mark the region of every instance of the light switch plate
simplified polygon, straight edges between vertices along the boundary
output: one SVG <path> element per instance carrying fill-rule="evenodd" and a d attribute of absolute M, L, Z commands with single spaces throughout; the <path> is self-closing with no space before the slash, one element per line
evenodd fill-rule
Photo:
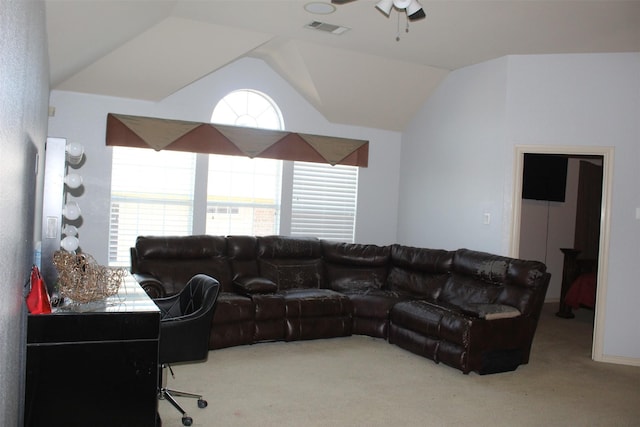
<path fill-rule="evenodd" d="M 483 215 L 483 224 L 486 225 L 490 225 L 491 219 L 491 215 L 489 212 L 485 212 Z"/>

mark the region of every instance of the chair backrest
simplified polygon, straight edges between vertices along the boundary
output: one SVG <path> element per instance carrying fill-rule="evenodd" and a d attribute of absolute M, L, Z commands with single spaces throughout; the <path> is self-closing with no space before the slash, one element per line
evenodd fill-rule
<path fill-rule="evenodd" d="M 197 274 L 191 278 L 180 293 L 172 297 L 156 300 L 156 303 L 162 311 L 160 334 L 160 363 L 169 363 L 187 361 L 194 361 L 206 359 L 209 348 L 210 330 L 216 302 L 220 288 L 219 282 L 212 277 L 202 274 Z"/>

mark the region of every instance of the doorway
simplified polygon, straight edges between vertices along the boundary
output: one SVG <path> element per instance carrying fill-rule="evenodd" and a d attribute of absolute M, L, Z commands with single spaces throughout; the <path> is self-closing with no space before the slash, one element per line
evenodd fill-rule
<path fill-rule="evenodd" d="M 510 255 L 519 258 L 521 234 L 522 206 L 522 190 L 525 153 L 548 154 L 562 155 L 572 157 L 589 157 L 593 156 L 602 158 L 602 196 L 600 206 L 600 220 L 598 240 L 597 290 L 596 297 L 592 346 L 592 360 L 603 361 L 603 337 L 606 301 L 608 265 L 609 232 L 613 157 L 614 151 L 613 147 L 585 147 L 563 146 L 515 146 L 515 158 L 513 174 L 513 197 L 512 222 Z"/>

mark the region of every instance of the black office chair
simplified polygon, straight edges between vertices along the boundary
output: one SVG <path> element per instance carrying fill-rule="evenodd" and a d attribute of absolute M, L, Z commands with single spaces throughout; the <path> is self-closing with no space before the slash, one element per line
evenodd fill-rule
<path fill-rule="evenodd" d="M 199 274 L 191 278 L 182 291 L 175 295 L 154 300 L 161 312 L 159 355 L 159 362 L 162 367 L 161 386 L 158 393 L 158 398 L 169 401 L 182 415 L 182 425 L 191 426 L 193 421 L 174 398 L 178 396 L 198 399 L 198 407 L 203 408 L 208 404 L 201 395 L 174 390 L 167 388 L 167 370 L 173 374 L 169 363 L 181 362 L 198 361 L 207 359 L 210 329 L 220 285 L 216 279 L 203 274 Z"/>

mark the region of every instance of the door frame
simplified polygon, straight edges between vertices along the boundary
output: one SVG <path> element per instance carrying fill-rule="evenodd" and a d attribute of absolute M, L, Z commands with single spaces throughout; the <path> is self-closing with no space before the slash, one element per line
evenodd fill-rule
<path fill-rule="evenodd" d="M 515 257 L 519 256 L 522 200 L 522 189 L 524 158 L 524 153 L 549 154 L 560 154 L 581 156 L 585 155 L 602 156 L 603 162 L 602 196 L 599 247 L 596 300 L 591 358 L 595 361 L 604 361 L 604 330 L 606 315 L 606 300 L 608 284 L 608 262 L 612 193 L 614 152 L 614 147 L 526 145 L 516 145 L 513 174 L 512 217 L 510 256 Z"/>

